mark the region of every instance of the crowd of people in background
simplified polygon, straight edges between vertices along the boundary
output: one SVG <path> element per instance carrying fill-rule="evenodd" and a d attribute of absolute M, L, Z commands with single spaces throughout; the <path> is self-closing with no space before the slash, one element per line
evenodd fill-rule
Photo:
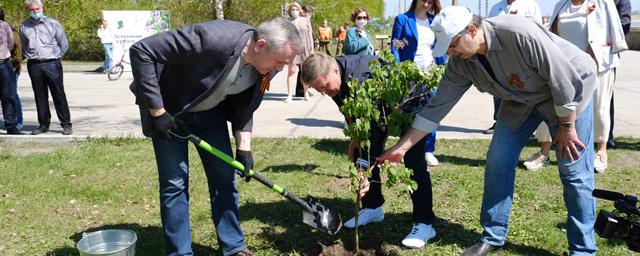
<path fill-rule="evenodd" d="M 2 37 L 0 48 L 0 60 L 2 60 L 2 83 L 1 96 L 5 128 L 8 134 L 22 135 L 23 119 L 21 107 L 21 102 L 17 93 L 17 83 L 21 68 L 22 59 L 27 59 L 27 70 L 30 77 L 37 111 L 38 128 L 31 131 L 31 135 L 38 135 L 49 131 L 51 120 L 51 114 L 49 106 L 49 92 L 51 94 L 56 112 L 62 128 L 62 135 L 69 135 L 73 134 L 70 112 L 64 88 L 63 77 L 63 70 L 61 59 L 70 47 L 64 30 L 59 21 L 44 15 L 42 2 L 38 0 L 25 0 L 25 7 L 30 17 L 21 23 L 17 33 L 13 33 L 11 28 L 6 22 L 2 21 Z M 0 9 L 0 15 L 4 21 L 4 13 Z"/>
<path fill-rule="evenodd" d="M 571 252 L 592 254 L 596 251 L 592 228 L 594 200 L 590 193 L 594 184 L 594 172 L 603 173 L 608 165 L 607 149 L 615 146 L 612 133 L 614 116 L 613 99 L 617 67 L 621 62 L 619 53 L 627 49 L 625 37 L 630 27 L 630 0 L 558 0 L 551 16 L 543 16 L 537 0 L 501 0 L 492 7 L 486 20 L 459 6 L 443 8 L 439 0 L 413 0 L 409 9 L 394 18 L 389 47 L 397 62 L 412 61 L 422 70 L 449 62 L 442 84 L 449 86 L 429 93 L 432 100 L 404 132 L 399 143 L 383 154 L 387 134 L 373 126 L 370 152 L 361 151 L 358 140 L 350 142 L 348 155 L 354 161 L 356 152 L 378 156 L 382 159 L 398 162 L 402 159 L 407 167 L 412 169 L 419 188 L 412 194 L 413 226 L 401 243 L 408 248 L 421 248 L 435 236 L 431 181 L 427 166 L 440 165 L 435 153 L 436 126 L 472 84 L 494 96 L 494 124 L 484 132 L 494 136 L 488 150 L 481 220 L 484 231 L 480 242 L 465 251 L 465 255 L 483 255 L 503 247 L 506 238 L 515 179 L 514 173 L 522 148 L 533 134 L 540 144 L 540 149 L 523 162 L 526 169 L 534 171 L 550 164 L 550 152 L 555 141 L 558 167 L 565 191 L 565 201 L 568 213 L 567 236 Z M 178 128 L 175 116 L 230 155 L 232 151 L 227 131 L 226 115 L 231 115 L 233 135 L 236 139 L 236 159 L 250 168 L 253 164 L 250 143 L 253 113 L 275 73 L 287 66 L 287 104 L 300 97 L 309 102 L 312 96 L 309 87 L 332 97 L 339 107 L 349 93 L 345 78 L 352 77 L 362 81 L 371 78 L 367 63 L 378 58 L 373 36 L 367 29 L 371 16 L 365 7 L 356 7 L 347 18 L 352 22 L 336 21 L 336 28 L 325 18 L 315 32 L 312 23 L 314 8 L 294 2 L 286 6 L 286 17 L 266 21 L 255 27 L 232 21 L 213 21 L 196 24 L 142 40 L 132 46 L 131 59 L 134 82 L 131 87 L 140 108 L 143 131 L 152 138 L 161 184 L 162 219 L 168 254 L 189 253 L 191 245 L 188 217 L 188 168 L 180 164 L 186 160 L 186 142 L 172 140 L 168 130 Z M 48 133 L 51 123 L 49 92 L 64 136 L 73 134 L 70 111 L 64 87 L 62 58 L 70 47 L 61 22 L 44 14 L 41 0 L 25 0 L 28 17 L 16 28 L 11 28 L 0 8 L 0 96 L 5 130 L 12 135 L 22 135 L 24 124 L 22 106 L 17 88 L 22 63 L 25 58 L 36 105 L 38 126 L 31 135 Z M 233 185 L 233 173 L 220 168 L 232 169 L 211 156 L 201 154 L 213 199 L 212 204 L 219 244 L 226 255 L 253 255 L 246 246 L 238 218 L 238 192 Z M 359 226 L 384 221 L 380 173 L 377 167 L 372 169 L 371 188 L 363 197 L 363 208 L 358 214 Z M 96 33 L 104 50 L 104 62 L 98 71 L 107 72 L 113 67 L 114 33 L 103 19 Z M 206 49 L 174 39 L 180 35 L 196 41 L 212 39 L 192 32 L 200 27 L 227 40 L 222 44 L 210 43 Z M 184 56 L 196 56 L 209 50 L 234 56 L 232 65 L 221 55 L 218 61 L 186 60 Z M 183 69 L 168 64 L 164 70 L 156 67 L 175 62 L 190 67 L 186 81 Z M 503 76 L 515 68 L 525 70 L 505 80 Z M 347 228 L 355 228 L 355 216 L 344 223 Z M 517 93 L 527 85 L 533 85 L 525 96 Z M 176 43 L 172 49 L 152 46 Z M 212 72 L 219 79 L 209 80 Z M 247 90 L 259 85 L 260 91 Z M 159 88 L 175 93 L 170 96 Z M 202 84 L 203 80 L 220 82 Z M 520 33 L 530 36 L 525 41 Z M 199 98 L 204 91 L 212 92 Z M 528 72 L 534 68 L 541 72 Z"/>

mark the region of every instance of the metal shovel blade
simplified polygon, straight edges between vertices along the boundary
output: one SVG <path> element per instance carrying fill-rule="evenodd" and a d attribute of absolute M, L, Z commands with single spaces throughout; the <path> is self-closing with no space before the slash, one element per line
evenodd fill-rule
<path fill-rule="evenodd" d="M 323 231 L 331 235 L 335 234 L 341 229 L 342 225 L 342 221 L 340 215 L 337 211 L 331 209 L 325 206 L 317 199 L 309 195 L 308 194 L 305 201 L 310 208 L 303 211 L 303 222 L 315 228 Z"/>

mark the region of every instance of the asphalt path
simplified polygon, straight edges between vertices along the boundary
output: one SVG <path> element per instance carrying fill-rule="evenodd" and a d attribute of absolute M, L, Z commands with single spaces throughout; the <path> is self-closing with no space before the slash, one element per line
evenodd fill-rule
<path fill-rule="evenodd" d="M 74 134 L 69 136 L 63 135 L 51 99 L 50 104 L 52 115 L 50 132 L 39 135 L 6 135 L 4 130 L 0 130 L 0 140 L 15 141 L 60 141 L 81 140 L 91 137 L 142 137 L 138 111 L 128 87 L 132 80 L 131 72 L 126 72 L 120 80 L 110 82 L 105 74 L 89 72 L 97 66 L 69 63 L 64 66 L 65 89 L 70 108 Z M 338 109 L 330 98 L 312 90 L 313 96 L 309 101 L 299 98 L 287 103 L 283 101 L 286 96 L 286 71 L 278 74 L 271 83 L 271 87 L 254 116 L 254 137 L 294 137 L 345 138 L 342 131 L 344 121 Z M 627 51 L 622 53 L 622 64 L 617 71 L 617 81 L 615 87 L 615 124 L 614 135 L 621 136 L 640 137 L 640 100 L 640 51 Z M 492 117 L 493 107 L 491 95 L 480 92 L 472 87 L 442 122 L 438 130 L 438 138 L 470 139 L 475 138 L 491 138 L 481 132 L 493 123 Z M 25 124 L 24 131 L 28 132 L 38 127 L 33 93 L 26 67 L 19 79 L 18 90 L 22 101 Z"/>

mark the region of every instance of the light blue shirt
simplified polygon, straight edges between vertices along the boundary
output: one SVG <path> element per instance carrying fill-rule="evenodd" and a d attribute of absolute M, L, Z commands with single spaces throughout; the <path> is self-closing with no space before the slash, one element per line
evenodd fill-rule
<path fill-rule="evenodd" d="M 44 16 L 35 23 L 33 23 L 31 18 L 20 24 L 20 38 L 22 43 L 23 55 L 28 59 L 34 59 L 38 60 L 49 59 L 59 59 L 66 53 L 69 48 L 69 44 L 64 30 L 61 24 L 56 20 L 46 16 Z"/>

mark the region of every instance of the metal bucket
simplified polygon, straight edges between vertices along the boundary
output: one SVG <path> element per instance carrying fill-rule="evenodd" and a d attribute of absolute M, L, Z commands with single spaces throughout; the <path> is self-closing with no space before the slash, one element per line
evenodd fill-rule
<path fill-rule="evenodd" d="M 76 246 L 79 251 L 81 256 L 92 256 L 96 255 L 103 256 L 135 256 L 135 245 L 137 240 L 137 236 L 135 232 L 128 230 L 112 229 L 110 230 L 104 230 L 87 233 L 83 233 L 83 238 L 78 242 Z"/>

